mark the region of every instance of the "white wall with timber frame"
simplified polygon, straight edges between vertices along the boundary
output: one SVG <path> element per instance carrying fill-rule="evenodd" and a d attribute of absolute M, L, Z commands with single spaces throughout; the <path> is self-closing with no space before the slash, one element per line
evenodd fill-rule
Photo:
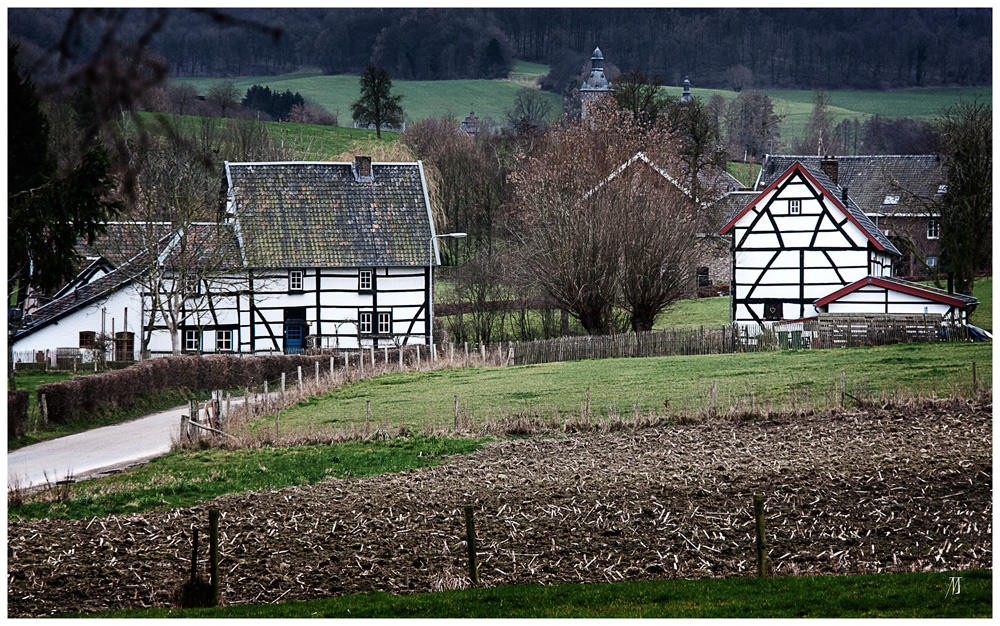
<path fill-rule="evenodd" d="M 284 352 L 289 349 L 290 333 L 304 333 L 314 347 L 350 350 L 371 347 L 394 347 L 398 345 L 426 345 L 429 327 L 426 322 L 429 282 L 427 266 L 348 268 L 311 267 L 270 270 L 254 273 L 254 288 L 241 300 L 239 314 L 241 333 L 240 352 Z M 292 289 L 290 273 L 294 271 L 302 271 L 302 290 Z M 362 328 L 362 315 L 370 316 L 370 324 Z M 366 280 L 362 282 L 361 273 L 366 272 Z"/>
<path fill-rule="evenodd" d="M 869 236 L 801 167 L 780 178 L 723 230 L 732 235 L 733 289 L 733 320 L 742 325 L 764 325 L 768 322 L 816 317 L 816 310 L 813 304 L 816 300 L 866 276 L 891 276 L 893 256 L 875 246 Z"/>

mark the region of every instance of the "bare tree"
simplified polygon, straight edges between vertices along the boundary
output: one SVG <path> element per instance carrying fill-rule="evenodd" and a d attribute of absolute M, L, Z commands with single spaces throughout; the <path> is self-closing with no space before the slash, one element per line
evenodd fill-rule
<path fill-rule="evenodd" d="M 725 71 L 725 77 L 729 84 L 732 90 L 738 93 L 745 89 L 752 88 L 754 78 L 752 70 L 748 67 L 742 64 L 739 64 L 728 67 Z"/>
<path fill-rule="evenodd" d="M 644 123 L 653 123 L 659 120 L 661 114 L 667 110 L 669 105 L 668 100 L 661 89 L 661 81 L 659 76 L 648 77 L 639 70 L 631 70 L 622 74 L 614 83 L 615 89 L 612 96 L 619 109 L 630 111 L 638 119 Z"/>
<path fill-rule="evenodd" d="M 736 153 L 735 158 L 751 157 L 759 159 L 776 143 L 779 137 L 779 127 L 783 117 L 775 113 L 774 106 L 769 97 L 757 91 L 743 91 L 726 106 L 724 113 L 724 124 L 728 143 Z"/>
<path fill-rule="evenodd" d="M 977 273 L 992 251 L 992 105 L 977 99 L 971 102 L 962 102 L 944 110 L 935 120 L 935 126 L 945 140 L 948 167 L 946 192 L 938 204 L 940 215 L 940 242 L 946 268 L 955 274 L 955 290 L 971 295 Z"/>
<path fill-rule="evenodd" d="M 167 89 L 167 96 L 174 113 L 182 115 L 186 112 L 190 113 L 195 103 L 198 99 L 198 95 L 197 91 L 192 85 L 184 83 L 170 84 Z"/>
<path fill-rule="evenodd" d="M 220 117 L 226 118 L 226 112 L 240 108 L 240 94 L 233 81 L 227 81 L 217 83 L 211 87 L 206 97 L 206 101 L 219 113 Z"/>
<path fill-rule="evenodd" d="M 575 123 L 555 131 L 546 153 L 528 159 L 514 175 L 513 203 L 521 222 L 512 230 L 519 243 L 518 256 L 539 287 L 561 308 L 569 311 L 591 335 L 615 332 L 629 325 L 635 330 L 649 330 L 657 314 L 691 287 L 685 284 L 695 260 L 695 211 L 689 196 L 675 185 L 678 172 L 686 169 L 680 155 L 679 142 L 663 129 L 651 129 L 637 123 L 633 116 L 611 105 L 601 108 L 585 123 Z"/>
<path fill-rule="evenodd" d="M 551 110 L 551 104 L 543 95 L 540 90 L 524 87 L 515 92 L 513 105 L 506 112 L 506 119 L 509 126 L 515 128 L 525 125 L 537 128 L 545 125 Z"/>

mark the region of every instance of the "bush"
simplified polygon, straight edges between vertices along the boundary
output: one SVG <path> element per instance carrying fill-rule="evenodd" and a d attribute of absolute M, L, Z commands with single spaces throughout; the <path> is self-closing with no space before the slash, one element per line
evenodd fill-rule
<path fill-rule="evenodd" d="M 208 391 L 222 389 L 237 389 L 261 385 L 265 381 L 276 382 L 284 372 L 289 378 L 289 384 L 294 384 L 297 368 L 302 366 L 304 378 L 311 373 L 317 360 L 326 361 L 329 357 L 294 355 L 274 355 L 243 357 L 232 355 L 212 355 L 208 356 L 183 356 L 159 358 L 136 363 L 128 368 L 41 385 L 36 390 L 39 398 L 45 393 L 47 403 L 49 420 L 55 423 L 64 423 L 77 416 L 94 413 L 109 407 L 126 407 L 154 393 L 169 390 Z"/>
<path fill-rule="evenodd" d="M 23 435 L 26 429 L 29 392 L 25 390 L 18 390 L 14 391 L 8 391 L 8 440 L 16 439 Z"/>

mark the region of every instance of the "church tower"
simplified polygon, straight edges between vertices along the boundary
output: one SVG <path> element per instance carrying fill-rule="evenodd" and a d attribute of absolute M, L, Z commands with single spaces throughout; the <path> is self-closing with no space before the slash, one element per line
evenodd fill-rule
<path fill-rule="evenodd" d="M 589 76 L 583 83 L 580 89 L 581 107 L 581 118 L 585 120 L 588 116 L 588 110 L 598 98 L 613 92 L 613 87 L 608 81 L 604 72 L 604 57 L 599 47 L 596 47 L 593 53 L 591 61 L 591 70 Z"/>

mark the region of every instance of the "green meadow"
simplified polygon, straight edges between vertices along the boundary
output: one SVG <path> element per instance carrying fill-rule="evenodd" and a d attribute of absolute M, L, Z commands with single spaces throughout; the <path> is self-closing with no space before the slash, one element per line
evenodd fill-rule
<path fill-rule="evenodd" d="M 244 605 L 199 609 L 139 609 L 104 612 L 80 617 L 115 618 L 442 618 L 769 618 L 992 618 L 992 571 L 984 570 L 845 576 L 780 577 L 767 579 L 741 578 L 688 580 L 656 580 L 598 584 L 522 585 L 401 595 L 375 592 L 310 601 L 299 601 L 262 605 Z M 949 593 L 952 577 L 961 577 L 961 594 Z"/>
<path fill-rule="evenodd" d="M 402 105 L 410 123 L 434 116 L 450 115 L 461 121 L 472 109 L 480 118 L 487 117 L 502 122 L 508 109 L 512 107 L 514 95 L 521 87 L 535 85 L 538 78 L 549 70 L 546 65 L 518 61 L 507 80 L 393 81 L 393 92 L 404 96 Z M 943 88 L 884 91 L 828 91 L 834 123 L 853 118 L 863 121 L 875 113 L 890 118 L 907 117 L 929 120 L 945 107 L 978 97 L 991 101 L 992 87 Z M 233 81 L 241 92 L 256 84 L 269 86 L 273 90 L 299 92 L 307 99 L 315 101 L 337 115 L 341 124 L 351 124 L 350 106 L 358 97 L 358 77 L 350 75 L 326 76 L 315 69 L 291 74 L 237 78 Z M 812 110 L 814 93 L 809 90 L 760 90 L 774 100 L 777 113 L 784 116 L 781 132 L 781 141 L 787 143 L 794 137 L 801 137 Z M 730 90 L 703 89 L 694 85 L 692 93 L 706 102 L 716 93 L 728 101 L 738 95 Z M 222 79 L 199 78 L 195 79 L 179 79 L 174 82 L 192 84 L 203 94 Z M 549 120 L 558 120 L 561 105 L 559 95 L 541 91 L 542 96 L 552 104 Z M 664 92 L 671 97 L 680 97 L 681 87 L 664 87 Z"/>

